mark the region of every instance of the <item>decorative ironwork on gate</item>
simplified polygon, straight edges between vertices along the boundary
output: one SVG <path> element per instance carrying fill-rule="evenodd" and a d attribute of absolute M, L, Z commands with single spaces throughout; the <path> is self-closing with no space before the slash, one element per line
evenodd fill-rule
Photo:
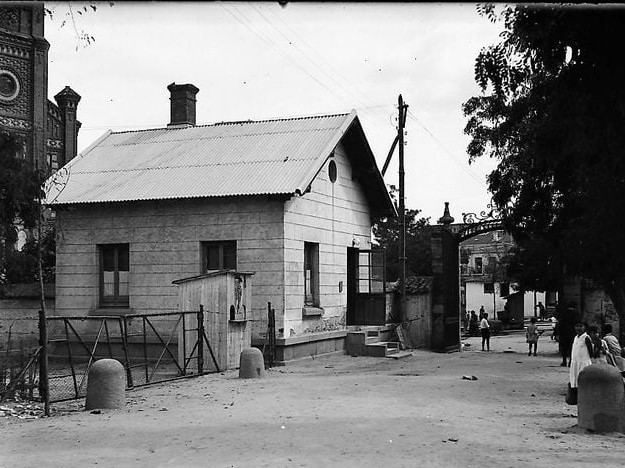
<path fill-rule="evenodd" d="M 501 215 L 501 211 L 496 208 L 495 204 L 491 200 L 491 203 L 487 204 L 487 209 L 479 212 L 480 213 L 462 213 L 462 221 L 465 226 L 457 232 L 459 242 L 470 238 L 478 234 L 495 230 L 503 230 L 504 227 Z"/>

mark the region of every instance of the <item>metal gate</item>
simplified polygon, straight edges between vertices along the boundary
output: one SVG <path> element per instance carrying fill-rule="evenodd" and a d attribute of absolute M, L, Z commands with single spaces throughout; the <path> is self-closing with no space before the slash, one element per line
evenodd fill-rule
<path fill-rule="evenodd" d="M 48 339 L 48 366 L 50 401 L 55 402 L 85 397 L 89 370 L 96 360 L 104 358 L 116 359 L 122 363 L 126 371 L 126 387 L 131 388 L 166 381 L 202 375 L 204 371 L 204 343 L 210 352 L 215 368 L 219 368 L 204 329 L 204 313 L 201 307 L 199 311 L 152 314 L 136 314 L 121 316 L 75 317 L 47 317 Z"/>

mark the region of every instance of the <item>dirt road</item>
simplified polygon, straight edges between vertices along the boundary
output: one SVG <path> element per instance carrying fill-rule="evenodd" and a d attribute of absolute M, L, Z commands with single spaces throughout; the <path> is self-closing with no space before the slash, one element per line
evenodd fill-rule
<path fill-rule="evenodd" d="M 480 351 L 477 337 L 464 341 L 470 344 L 463 352 L 445 355 L 416 350 L 412 356 L 399 360 L 335 355 L 306 360 L 270 370 L 264 380 L 240 380 L 236 371 L 128 391 L 126 409 L 92 414 L 82 411 L 83 400 L 66 405 L 53 417 L 27 421 L 10 418 L 0 419 L 0 466 L 21 467 L 187 467 L 357 467 L 380 466 L 407 467 L 510 467 L 533 466 L 566 467 L 623 466 L 625 458 L 625 436 L 620 434 L 594 435 L 576 428 L 576 408 L 563 403 L 568 370 L 560 367 L 555 344 L 544 334 L 539 343 L 539 357 L 528 357 L 522 333 L 492 338 L 490 353 Z M 462 375 L 477 376 L 477 380 L 462 380 Z"/>

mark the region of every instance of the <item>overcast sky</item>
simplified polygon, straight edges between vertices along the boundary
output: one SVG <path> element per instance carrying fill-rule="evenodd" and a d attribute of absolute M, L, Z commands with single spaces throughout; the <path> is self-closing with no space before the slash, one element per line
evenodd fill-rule
<path fill-rule="evenodd" d="M 46 22 L 46 37 L 51 45 L 49 53 L 49 92 L 50 98 L 68 84 L 82 96 L 77 115 L 83 126 L 79 138 L 79 151 L 85 148 L 106 131 L 161 127 L 169 123 L 169 93 L 165 87 L 171 83 L 191 83 L 198 87 L 197 124 L 253 119 L 254 120 L 346 112 L 356 109 L 381 170 L 396 132 L 397 98 L 400 93 L 409 107 L 405 153 L 407 208 L 419 209 L 435 223 L 447 200 L 457 222 L 463 213 L 483 210 L 489 201 L 485 179 L 495 163 L 487 159 L 469 165 L 466 153 L 468 138 L 462 133 L 466 121 L 460 108 L 464 101 L 480 92 L 473 78 L 474 60 L 481 48 L 496 41 L 501 28 L 478 15 L 474 3 L 289 3 L 283 8 L 278 3 L 204 2 L 185 3 L 139 2 L 98 3 L 96 12 L 77 13 L 84 4 L 71 2 L 76 28 L 68 15 L 68 2 L 46 3 L 55 13 Z M 397 153 L 385 177 L 387 184 L 398 184 Z M 96 41 L 88 46 L 76 39 L 76 30 L 93 36 Z"/>

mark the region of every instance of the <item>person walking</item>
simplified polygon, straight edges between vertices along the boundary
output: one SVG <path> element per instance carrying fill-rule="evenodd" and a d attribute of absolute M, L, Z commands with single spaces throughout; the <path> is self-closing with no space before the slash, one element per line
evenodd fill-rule
<path fill-rule="evenodd" d="M 591 340 L 586 331 L 585 323 L 580 322 L 575 323 L 575 329 L 576 335 L 573 341 L 569 375 L 569 382 L 572 389 L 577 389 L 578 385 L 578 376 L 582 369 L 592 364 L 591 357 L 593 353 L 593 345 Z"/>
<path fill-rule="evenodd" d="M 485 351 L 485 344 L 486 346 L 486 351 L 491 351 L 490 350 L 490 326 L 488 320 L 488 313 L 484 313 L 482 318 L 480 322 L 480 331 L 482 339 L 482 351 Z"/>
<path fill-rule="evenodd" d="M 469 335 L 472 336 L 477 336 L 478 334 L 478 318 L 474 310 L 471 310 L 470 314 L 469 325 Z"/>
<path fill-rule="evenodd" d="M 567 309 L 563 310 L 558 319 L 558 337 L 559 349 L 562 359 L 560 366 L 566 367 L 571 365 L 571 355 L 573 342 L 576 334 L 575 329 L 575 310 L 572 304 Z"/>
<path fill-rule="evenodd" d="M 529 345 L 528 357 L 532 355 L 532 346 L 533 348 L 533 352 L 534 356 L 537 356 L 537 344 L 539 336 L 539 332 L 536 323 L 536 317 L 531 317 L 530 323 L 526 329 L 526 341 Z"/>

